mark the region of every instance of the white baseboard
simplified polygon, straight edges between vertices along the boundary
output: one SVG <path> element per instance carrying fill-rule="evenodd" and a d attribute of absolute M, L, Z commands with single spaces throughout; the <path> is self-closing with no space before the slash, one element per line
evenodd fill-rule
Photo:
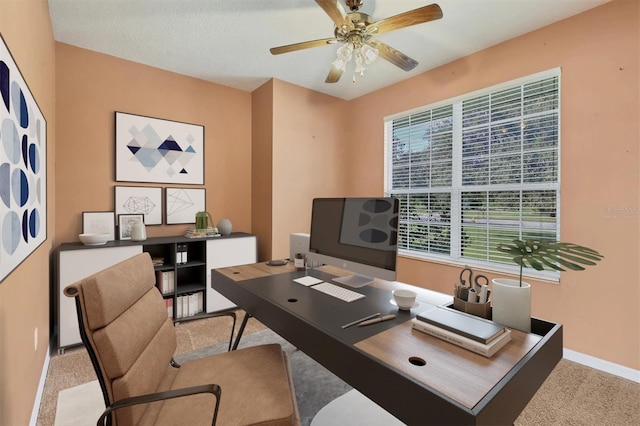
<path fill-rule="evenodd" d="M 33 407 L 30 421 L 29 426 L 36 426 L 41 402 L 44 388 L 48 371 L 50 360 L 50 356 L 51 346 L 47 347 L 46 357 L 43 366 L 40 379 L 38 388 Z"/>
<path fill-rule="evenodd" d="M 568 360 L 576 362 L 592 368 L 618 376 L 635 382 L 640 383 L 640 371 L 588 355 L 565 348 L 563 350 L 563 357 Z"/>

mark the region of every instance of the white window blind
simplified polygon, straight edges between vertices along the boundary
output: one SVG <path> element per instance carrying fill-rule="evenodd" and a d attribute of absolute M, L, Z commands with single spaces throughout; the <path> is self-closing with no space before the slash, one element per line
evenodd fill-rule
<path fill-rule="evenodd" d="M 401 199 L 400 252 L 425 257 L 444 257 L 459 261 L 514 265 L 511 260 L 495 250 L 496 245 L 518 238 L 558 239 L 559 161 L 559 70 L 554 70 L 391 117 L 385 120 L 385 153 L 386 193 Z"/>

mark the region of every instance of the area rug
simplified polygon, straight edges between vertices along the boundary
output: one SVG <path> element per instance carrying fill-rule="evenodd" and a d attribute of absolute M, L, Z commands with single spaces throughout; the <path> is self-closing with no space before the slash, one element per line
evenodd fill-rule
<path fill-rule="evenodd" d="M 99 383 L 96 379 L 95 381 L 90 382 L 61 391 L 58 396 L 55 420 L 55 426 L 70 426 L 95 424 L 97 420 L 103 412 L 105 407 Z"/>
<path fill-rule="evenodd" d="M 335 399 L 351 390 L 350 386 L 275 333 L 268 329 L 242 337 L 239 348 L 269 343 L 279 343 L 287 353 L 291 366 L 293 379 L 302 425 L 309 426 L 318 411 Z M 101 392 L 97 381 L 94 381 L 59 392 L 56 414 L 55 426 L 85 426 L 89 424 L 94 424 L 104 409 Z M 205 356 L 223 352 L 227 350 L 227 343 L 221 343 L 174 357 L 180 363 Z M 333 426 L 340 423 L 332 422 L 317 424 Z M 327 418 L 328 412 L 322 417 Z"/>
<path fill-rule="evenodd" d="M 335 399 L 328 404 L 321 408 L 311 421 L 311 426 L 377 426 L 404 426 L 402 422 L 359 392 L 353 389 L 343 395 Z"/>

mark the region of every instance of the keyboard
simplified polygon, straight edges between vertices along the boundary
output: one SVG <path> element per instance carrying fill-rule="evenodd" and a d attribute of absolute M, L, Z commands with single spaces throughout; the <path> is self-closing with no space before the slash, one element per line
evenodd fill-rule
<path fill-rule="evenodd" d="M 317 290 L 346 302 L 351 302 L 366 297 L 363 294 L 344 288 L 340 286 L 325 282 L 310 287 Z"/>

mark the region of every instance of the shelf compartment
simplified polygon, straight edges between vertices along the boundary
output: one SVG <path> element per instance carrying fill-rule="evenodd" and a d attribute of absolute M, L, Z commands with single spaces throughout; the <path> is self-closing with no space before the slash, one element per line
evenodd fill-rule
<path fill-rule="evenodd" d="M 193 293 L 206 290 L 206 286 L 202 283 L 198 282 L 192 282 L 190 283 L 179 283 L 177 288 L 176 295 L 180 296 L 186 294 Z"/>

